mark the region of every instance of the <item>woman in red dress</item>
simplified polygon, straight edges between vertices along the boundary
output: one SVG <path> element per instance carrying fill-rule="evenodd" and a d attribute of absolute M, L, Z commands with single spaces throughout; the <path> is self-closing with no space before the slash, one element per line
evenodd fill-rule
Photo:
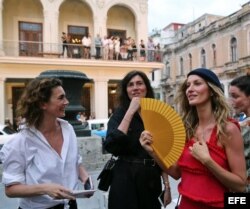
<path fill-rule="evenodd" d="M 217 76 L 210 70 L 203 68 L 199 68 L 189 72 L 186 80 L 181 87 L 178 93 L 177 100 L 181 108 L 181 112 L 186 130 L 187 137 L 185 146 L 181 155 L 177 163 L 165 170 L 169 175 L 176 179 L 182 178 L 178 186 L 178 190 L 181 195 L 181 200 L 178 209 L 209 209 L 224 208 L 224 192 L 244 192 L 246 181 L 246 171 L 243 145 L 243 141 L 238 123 L 229 118 L 230 113 L 230 109 L 223 94 L 223 90 Z M 143 147 L 154 157 L 156 155 L 150 145 L 153 141 L 153 137 L 147 130 L 141 134 L 140 141 Z"/>

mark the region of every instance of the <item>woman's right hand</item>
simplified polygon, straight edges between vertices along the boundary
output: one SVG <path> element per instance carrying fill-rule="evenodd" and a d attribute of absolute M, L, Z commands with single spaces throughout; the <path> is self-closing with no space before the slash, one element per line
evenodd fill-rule
<path fill-rule="evenodd" d="M 133 97 L 130 103 L 130 105 L 128 109 L 128 111 L 129 111 L 133 114 L 139 110 L 140 108 L 140 97 Z"/>
<path fill-rule="evenodd" d="M 140 138 L 139 139 L 142 146 L 149 154 L 152 154 L 154 151 L 151 145 L 153 142 L 153 138 L 150 132 L 146 130 L 144 130 L 141 134 Z"/>
<path fill-rule="evenodd" d="M 44 187 L 46 191 L 46 194 L 53 198 L 54 199 L 69 199 L 73 200 L 76 198 L 72 195 L 72 191 L 68 189 L 63 186 L 56 184 L 43 184 Z"/>
<path fill-rule="evenodd" d="M 68 189 L 61 185 L 52 183 L 49 183 L 45 184 L 36 184 L 32 185 L 22 184 L 15 184 L 8 186 L 5 187 L 5 192 L 8 197 L 30 197 L 42 195 L 49 195 L 51 198 L 56 199 L 68 199 L 73 200 L 76 198 L 72 195 L 72 191 Z"/>

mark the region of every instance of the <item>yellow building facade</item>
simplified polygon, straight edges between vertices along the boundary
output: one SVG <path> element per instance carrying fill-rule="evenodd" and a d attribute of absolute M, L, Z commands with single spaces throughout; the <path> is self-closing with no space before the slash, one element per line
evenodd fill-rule
<path fill-rule="evenodd" d="M 97 118 L 107 118 L 109 108 L 113 108 L 114 98 L 114 94 L 117 87 L 117 82 L 128 72 L 135 69 L 144 71 L 149 76 L 152 69 L 162 69 L 164 64 L 155 62 L 144 62 L 137 60 L 133 61 L 121 60 L 112 60 L 94 59 L 95 50 L 94 39 L 98 33 L 102 39 L 105 36 L 119 36 L 123 38 L 132 37 L 138 46 L 142 38 L 147 44 L 148 22 L 147 24 L 148 8 L 148 0 L 39 0 L 0 0 L 0 94 L 2 99 L 0 101 L 0 123 L 3 123 L 7 119 L 14 123 L 15 108 L 19 97 L 23 89 L 29 80 L 37 76 L 42 72 L 48 70 L 69 70 L 78 71 L 84 73 L 92 81 L 85 84 L 83 88 L 83 100 L 82 104 L 86 109 L 88 115 L 92 114 Z M 78 42 L 84 35 L 90 35 L 92 42 L 90 51 L 91 59 L 82 59 L 82 44 Z M 70 35 L 71 41 L 68 46 L 68 52 L 71 46 L 71 57 L 62 53 L 62 31 Z"/>

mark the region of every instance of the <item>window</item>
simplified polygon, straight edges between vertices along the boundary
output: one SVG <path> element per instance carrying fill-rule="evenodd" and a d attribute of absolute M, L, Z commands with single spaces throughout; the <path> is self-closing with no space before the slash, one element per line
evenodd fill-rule
<path fill-rule="evenodd" d="M 70 42 L 71 43 L 77 44 L 81 44 L 81 43 L 83 36 L 88 34 L 88 27 L 78 26 L 69 25 L 68 28 L 68 34 L 69 34 L 71 39 Z"/>
<path fill-rule="evenodd" d="M 170 77 L 170 63 L 168 62 L 166 62 L 166 76 L 169 77 Z"/>
<path fill-rule="evenodd" d="M 19 55 L 22 56 L 39 56 L 39 52 L 42 52 L 43 49 L 42 46 L 43 37 L 42 36 L 43 30 L 42 25 L 41 23 L 25 22 L 20 21 L 19 24 Z"/>
<path fill-rule="evenodd" d="M 216 49 L 216 45 L 214 44 L 212 44 L 212 48 L 213 58 L 213 66 L 216 66 L 217 65 L 216 60 L 217 60 Z"/>
<path fill-rule="evenodd" d="M 230 47 L 231 49 L 231 62 L 236 62 L 237 60 L 237 41 L 235 37 L 231 39 Z"/>
<path fill-rule="evenodd" d="M 189 69 L 191 72 L 192 68 L 192 55 L 193 54 L 189 53 Z"/>
<path fill-rule="evenodd" d="M 162 77 L 164 79 L 166 79 L 170 77 L 170 65 L 169 61 L 166 61 L 165 66 L 163 70 Z"/>
<path fill-rule="evenodd" d="M 183 58 L 181 56 L 180 61 L 180 75 L 184 75 L 184 67 Z"/>
<path fill-rule="evenodd" d="M 206 65 L 206 53 L 204 49 L 202 49 L 201 52 L 201 67 L 204 67 L 205 69 Z"/>
<path fill-rule="evenodd" d="M 153 70 L 151 76 L 152 81 L 156 80 L 155 79 L 155 75 Z"/>

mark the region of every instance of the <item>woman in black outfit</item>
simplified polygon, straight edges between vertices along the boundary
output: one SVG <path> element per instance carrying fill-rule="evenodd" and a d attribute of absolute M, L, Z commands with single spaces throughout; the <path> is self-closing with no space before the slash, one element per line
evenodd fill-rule
<path fill-rule="evenodd" d="M 140 144 L 139 139 L 144 127 L 143 122 L 140 116 L 140 98 L 144 97 L 153 98 L 154 94 L 150 82 L 145 73 L 138 71 L 130 71 L 121 82 L 119 100 L 119 106 L 112 115 L 109 121 L 107 135 L 104 145 L 105 149 L 116 156 L 118 156 L 118 160 L 113 170 L 113 177 L 109 193 L 108 208 L 111 209 L 160 209 L 161 207 L 158 198 L 162 190 L 161 178 L 161 174 L 166 187 L 164 203 L 166 205 L 171 202 L 171 198 L 168 180 L 168 176 L 165 174 L 162 175 L 162 171 L 152 158 L 147 153 Z"/>

